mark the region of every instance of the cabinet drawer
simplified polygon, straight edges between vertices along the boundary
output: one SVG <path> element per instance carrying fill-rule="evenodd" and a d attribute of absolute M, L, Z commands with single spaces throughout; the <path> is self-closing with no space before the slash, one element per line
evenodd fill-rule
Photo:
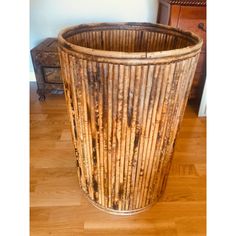
<path fill-rule="evenodd" d="M 206 50 L 206 31 L 205 33 L 206 27 L 206 8 L 204 7 L 197 7 L 181 6 L 179 19 L 178 23 L 178 27 L 183 29 L 191 31 L 195 33 L 203 39 L 204 43 L 203 42 L 202 52 L 205 52 Z M 200 28 L 199 29 L 199 24 L 203 24 L 202 25 L 204 29 Z"/>
<path fill-rule="evenodd" d="M 43 71 L 44 79 L 46 83 L 62 83 L 62 80 L 60 75 L 61 71 L 60 73 L 60 68 L 58 67 L 43 67 Z"/>
<path fill-rule="evenodd" d="M 180 6 L 181 10 L 180 8 L 180 13 L 179 18 L 182 19 L 180 18 L 193 19 L 191 20 L 198 19 L 206 19 L 206 7 L 186 6 Z"/>

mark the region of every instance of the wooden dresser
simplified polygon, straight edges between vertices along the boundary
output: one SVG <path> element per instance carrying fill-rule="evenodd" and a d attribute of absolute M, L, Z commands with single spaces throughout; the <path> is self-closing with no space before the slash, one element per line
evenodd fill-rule
<path fill-rule="evenodd" d="M 45 95 L 49 92 L 62 92 L 63 90 L 63 83 L 60 74 L 60 65 L 58 52 L 57 47 L 57 39 L 55 38 L 47 38 L 41 43 L 37 46 L 31 50 L 31 56 L 33 64 L 38 88 L 37 91 L 40 100 L 44 100 L 45 99 Z"/>
<path fill-rule="evenodd" d="M 157 19 L 157 23 L 165 24 L 179 28 L 191 31 L 203 38 L 204 42 L 197 67 L 191 90 L 190 99 L 196 99 L 200 101 L 202 94 L 206 76 L 206 0 L 159 0 L 158 12 Z"/>

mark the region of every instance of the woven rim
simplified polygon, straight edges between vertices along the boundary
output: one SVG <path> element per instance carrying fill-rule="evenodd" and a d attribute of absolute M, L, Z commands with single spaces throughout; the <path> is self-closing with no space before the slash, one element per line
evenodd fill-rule
<path fill-rule="evenodd" d="M 167 0 L 167 2 L 173 5 L 189 6 L 206 6 L 206 0 Z"/>
<path fill-rule="evenodd" d="M 203 41 L 200 37 L 193 33 L 165 25 L 160 24 L 146 23 L 127 22 L 123 23 L 100 23 L 82 24 L 70 27 L 64 29 L 59 32 L 58 39 L 59 45 L 75 52 L 95 56 L 111 58 L 137 59 L 154 58 L 176 57 L 183 56 L 194 52 L 198 52 L 201 48 Z M 118 51 L 104 50 L 89 48 L 77 45 L 69 42 L 66 38 L 79 33 L 84 32 L 102 30 L 106 30 L 110 30 L 119 29 L 123 29 L 130 30 L 128 29 L 144 30 L 158 32 L 169 34 L 174 34 L 181 37 L 185 38 L 194 43 L 194 45 L 181 48 L 177 49 L 163 51 L 143 52 L 128 52 Z"/>

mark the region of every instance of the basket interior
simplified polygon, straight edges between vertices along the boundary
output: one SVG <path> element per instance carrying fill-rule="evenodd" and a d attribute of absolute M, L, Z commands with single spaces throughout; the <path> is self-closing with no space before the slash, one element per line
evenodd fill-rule
<path fill-rule="evenodd" d="M 128 28 L 118 28 L 104 29 L 96 27 L 92 29 L 78 29 L 72 32 L 63 35 L 66 40 L 71 43 L 80 46 L 94 49 L 110 51 L 129 52 L 150 52 L 163 51 L 183 48 L 194 45 L 197 43 L 190 37 L 175 31 L 167 30 L 150 30 L 143 28 L 134 28 L 136 29 Z"/>

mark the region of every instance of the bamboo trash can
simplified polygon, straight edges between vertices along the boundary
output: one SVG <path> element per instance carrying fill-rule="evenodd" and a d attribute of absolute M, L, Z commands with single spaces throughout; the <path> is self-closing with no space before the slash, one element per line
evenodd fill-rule
<path fill-rule="evenodd" d="M 174 145 L 180 122 L 183 116 L 202 44 L 202 40 L 195 34 L 159 24 L 142 23 L 102 23 L 100 24 L 85 24 L 65 29 L 59 33 L 59 53 L 66 100 L 70 118 L 72 137 L 77 161 L 79 182 L 83 191 L 89 200 L 98 208 L 113 214 L 131 214 L 139 212 L 156 203 L 164 190 L 170 167 Z"/>

